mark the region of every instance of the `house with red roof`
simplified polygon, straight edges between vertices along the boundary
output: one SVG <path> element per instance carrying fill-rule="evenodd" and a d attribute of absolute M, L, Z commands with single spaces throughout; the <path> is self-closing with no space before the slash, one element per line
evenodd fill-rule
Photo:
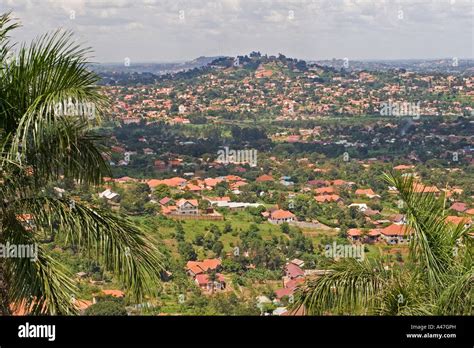
<path fill-rule="evenodd" d="M 215 186 L 220 183 L 223 182 L 223 179 L 219 178 L 205 178 L 204 181 L 205 186 L 209 189 L 214 189 Z"/>
<path fill-rule="evenodd" d="M 285 275 L 283 278 L 283 288 L 276 290 L 275 293 L 276 298 L 279 300 L 286 296 L 292 296 L 294 293 L 298 285 L 304 283 L 305 279 L 305 273 L 303 269 L 294 263 L 292 262 L 286 264 L 285 269 Z"/>
<path fill-rule="evenodd" d="M 350 241 L 354 243 L 357 242 L 361 241 L 362 236 L 362 232 L 360 229 L 354 228 L 352 228 L 347 231 L 347 237 L 349 240 Z"/>
<path fill-rule="evenodd" d="M 285 268 L 285 273 L 287 278 L 292 279 L 299 278 L 304 276 L 304 271 L 300 267 L 293 263 L 288 263 Z"/>
<path fill-rule="evenodd" d="M 366 238 L 365 240 L 366 242 L 371 244 L 372 243 L 378 242 L 380 237 L 381 233 L 379 229 L 372 229 L 366 234 Z"/>
<path fill-rule="evenodd" d="M 410 241 L 410 231 L 407 225 L 401 224 L 393 224 L 380 230 L 381 237 L 385 240 L 387 244 L 399 244 L 406 243 Z"/>
<path fill-rule="evenodd" d="M 330 186 L 331 187 L 323 187 L 317 188 L 313 191 L 317 194 L 316 195 L 330 194 L 334 194 L 335 192 L 335 191 L 334 187 Z"/>
<path fill-rule="evenodd" d="M 326 195 L 328 194 L 325 194 L 321 195 L 315 196 L 315 200 L 319 203 L 332 202 L 338 202 L 342 201 L 342 200 L 340 196 L 336 194 L 332 194 Z"/>
<path fill-rule="evenodd" d="M 173 205 L 175 203 L 174 200 L 169 197 L 165 197 L 160 200 L 159 199 L 159 204 L 165 206 Z"/>
<path fill-rule="evenodd" d="M 271 212 L 269 216 L 268 221 L 276 224 L 281 224 L 285 222 L 292 222 L 296 220 L 296 216 L 292 213 L 290 211 L 278 209 Z"/>
<path fill-rule="evenodd" d="M 210 280 L 210 276 L 207 274 L 200 274 L 196 275 L 195 280 L 195 282 L 199 287 L 202 290 L 211 292 L 215 290 L 224 290 L 226 286 L 226 284 L 224 276 L 220 273 L 216 273 L 216 275 L 215 280 Z"/>
<path fill-rule="evenodd" d="M 202 261 L 188 261 L 186 265 L 186 269 L 188 274 L 194 277 L 199 274 L 208 273 L 206 272 L 213 271 L 217 271 L 220 269 L 221 265 L 221 260 L 216 258 L 212 259 L 205 259 Z"/>
<path fill-rule="evenodd" d="M 176 202 L 177 211 L 176 209 L 176 214 L 181 215 L 196 215 L 196 217 L 199 213 L 198 204 L 198 200 L 196 199 L 181 199 Z"/>
<path fill-rule="evenodd" d="M 369 189 L 358 189 L 355 191 L 355 195 L 358 196 L 365 196 L 369 198 L 380 198 L 380 195 L 375 194 L 375 193 L 372 189 L 368 188 Z"/>
<path fill-rule="evenodd" d="M 220 273 L 218 273 L 221 267 L 221 260 L 216 258 L 212 259 L 205 259 L 202 261 L 188 261 L 186 265 L 186 270 L 189 275 L 192 276 L 195 282 L 199 287 L 201 289 L 205 291 L 224 290 L 226 286 L 226 282 L 224 276 Z M 210 277 L 210 272 L 215 273 L 215 279 L 212 280 L 212 277 Z"/>
<path fill-rule="evenodd" d="M 464 212 L 468 209 L 468 205 L 466 203 L 460 202 L 454 202 L 449 209 L 460 213 Z"/>
<path fill-rule="evenodd" d="M 435 186 L 426 186 L 421 183 L 417 182 L 413 183 L 413 191 L 416 193 L 433 193 L 438 194 L 440 193 L 439 189 Z"/>
<path fill-rule="evenodd" d="M 274 180 L 274 178 L 270 175 L 265 174 L 263 175 L 262 175 L 256 178 L 256 182 L 260 182 L 258 183 L 265 182 L 273 182 Z"/>
<path fill-rule="evenodd" d="M 447 216 L 445 220 L 448 223 L 456 226 L 462 223 L 463 223 L 465 228 L 467 228 L 471 226 L 472 224 L 472 218 L 468 217 L 451 216 Z"/>

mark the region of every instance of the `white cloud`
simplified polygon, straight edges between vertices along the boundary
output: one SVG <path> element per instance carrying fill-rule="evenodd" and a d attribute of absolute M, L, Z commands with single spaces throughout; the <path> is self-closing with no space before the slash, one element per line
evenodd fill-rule
<path fill-rule="evenodd" d="M 4 7 L 13 9 L 14 15 L 22 20 L 24 27 L 18 30 L 16 38 L 20 40 L 28 40 L 40 33 L 62 27 L 71 29 L 95 49 L 97 58 L 104 61 L 120 61 L 128 51 L 133 51 L 136 60 L 183 60 L 202 55 L 225 54 L 245 54 L 255 49 L 272 54 L 280 52 L 300 58 L 330 58 L 334 57 L 375 58 L 473 57 L 473 9 L 471 0 L 457 0 L 452 4 L 447 0 L 220 0 L 48 0 L 0 0 Z M 184 11 L 184 20 L 179 19 L 179 10 Z M 69 11 L 75 11 L 75 19 L 71 20 Z M 403 10 L 403 19 L 398 18 L 399 10 Z"/>

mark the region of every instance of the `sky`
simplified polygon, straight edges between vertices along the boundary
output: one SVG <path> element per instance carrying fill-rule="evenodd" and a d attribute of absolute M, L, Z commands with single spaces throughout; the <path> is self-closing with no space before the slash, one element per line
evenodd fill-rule
<path fill-rule="evenodd" d="M 202 56 L 241 55 L 256 51 L 271 55 L 282 53 L 289 57 L 311 60 L 346 58 L 350 60 L 389 59 L 474 58 L 474 0 L 232 0 L 0 0 L 0 12 L 11 10 L 13 14 L 23 25 L 11 35 L 14 40 L 28 42 L 41 34 L 62 28 L 72 30 L 77 40 L 91 47 L 94 52 L 93 61 L 98 62 L 157 62 L 186 61 Z"/>

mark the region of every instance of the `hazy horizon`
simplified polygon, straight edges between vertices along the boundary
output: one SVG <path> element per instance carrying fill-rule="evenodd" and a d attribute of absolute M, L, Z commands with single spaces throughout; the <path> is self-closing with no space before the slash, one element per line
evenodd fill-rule
<path fill-rule="evenodd" d="M 24 25 L 13 33 L 13 40 L 29 41 L 40 34 L 62 28 L 72 30 L 79 41 L 91 46 L 94 52 L 94 63 L 114 64 L 122 62 L 127 58 L 133 63 L 168 63 L 189 61 L 201 56 L 229 56 L 244 55 L 254 51 L 270 55 L 284 54 L 289 57 L 307 60 L 347 59 L 357 61 L 453 59 L 474 59 L 473 27 L 474 23 L 473 0 L 424 0 L 420 1 L 386 0 L 294 0 L 280 1 L 258 0 L 190 0 L 184 1 L 134 0 L 103 0 L 99 1 L 81 0 L 0 0 L 2 11 L 11 11 Z"/>

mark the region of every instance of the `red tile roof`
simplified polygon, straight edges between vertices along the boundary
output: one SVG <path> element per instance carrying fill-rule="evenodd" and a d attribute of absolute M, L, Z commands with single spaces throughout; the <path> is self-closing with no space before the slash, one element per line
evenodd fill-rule
<path fill-rule="evenodd" d="M 286 269 L 287 273 L 290 278 L 295 278 L 299 276 L 303 276 L 304 275 L 304 271 L 299 267 L 296 265 L 292 263 L 289 263 L 286 267 Z"/>
<path fill-rule="evenodd" d="M 320 195 L 323 194 L 331 194 L 335 192 L 335 191 L 333 187 L 322 187 L 314 190 L 316 194 Z"/>
<path fill-rule="evenodd" d="M 272 212 L 271 211 L 270 218 L 273 219 L 283 219 L 294 218 L 295 216 L 294 214 L 289 211 L 280 209 Z"/>
<path fill-rule="evenodd" d="M 340 198 L 340 196 L 335 194 L 331 195 L 320 195 L 315 197 L 315 199 L 316 201 L 321 203 L 324 202 L 334 202 L 339 200 Z"/>
<path fill-rule="evenodd" d="M 198 200 L 196 199 L 181 199 L 176 202 L 176 206 L 180 207 L 181 206 L 188 202 L 192 205 L 196 207 L 198 206 Z"/>
<path fill-rule="evenodd" d="M 381 234 L 388 236 L 403 236 L 409 233 L 408 228 L 406 225 L 393 224 L 381 230 Z"/>
<path fill-rule="evenodd" d="M 372 189 L 368 188 L 370 189 L 357 189 L 355 192 L 356 195 L 364 195 L 371 196 L 375 195 L 375 193 Z"/>
<path fill-rule="evenodd" d="M 187 264 L 187 269 L 191 271 L 195 274 L 200 274 L 208 271 L 209 270 L 214 270 L 221 265 L 221 261 L 218 259 L 206 259 L 202 261 L 188 261 Z"/>
<path fill-rule="evenodd" d="M 373 236 L 374 237 L 379 236 L 381 234 L 379 229 L 373 229 L 369 231 L 368 234 L 369 236 Z"/>
<path fill-rule="evenodd" d="M 448 223 L 455 224 L 453 225 L 458 225 L 462 223 L 464 224 L 468 224 L 472 223 L 472 219 L 469 217 L 448 216 L 447 216 L 445 220 Z"/>
<path fill-rule="evenodd" d="M 267 175 L 266 174 L 262 175 L 257 178 L 256 177 L 256 182 L 263 182 L 274 181 L 273 177 L 271 175 Z"/>
<path fill-rule="evenodd" d="M 450 208 L 452 210 L 454 210 L 458 212 L 463 212 L 467 210 L 467 204 L 465 203 L 459 202 L 454 202 Z"/>
<path fill-rule="evenodd" d="M 294 292 L 294 288 L 282 288 L 275 291 L 276 298 L 279 299 L 283 298 L 285 296 L 289 296 L 293 294 Z"/>
<path fill-rule="evenodd" d="M 198 274 L 195 279 L 199 285 L 207 285 L 209 282 L 209 275 L 207 274 Z M 217 281 L 224 282 L 225 280 L 223 275 L 219 273 L 216 274 Z"/>
<path fill-rule="evenodd" d="M 413 187 L 414 192 L 419 193 L 438 193 L 439 191 L 439 189 L 435 186 L 426 186 L 420 183 L 415 183 L 414 182 Z"/>
<path fill-rule="evenodd" d="M 347 233 L 350 236 L 360 236 L 362 235 L 362 231 L 360 229 L 354 228 L 352 228 L 348 230 Z"/>

